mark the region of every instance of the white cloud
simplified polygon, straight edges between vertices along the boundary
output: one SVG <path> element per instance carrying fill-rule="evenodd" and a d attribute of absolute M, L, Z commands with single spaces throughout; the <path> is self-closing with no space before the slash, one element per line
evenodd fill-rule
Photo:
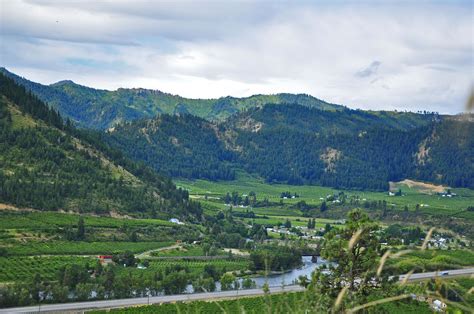
<path fill-rule="evenodd" d="M 305 92 L 332 102 L 365 109 L 429 110 L 452 113 L 461 112 L 474 79 L 472 8 L 469 3 L 425 3 L 411 6 L 408 2 L 370 5 L 346 4 L 341 2 L 320 4 L 279 2 L 196 2 L 102 1 L 96 2 L 58 1 L 2 1 L 1 6 L 1 64 L 26 77 L 48 83 L 67 78 L 97 88 L 140 87 L 157 89 L 190 97 L 247 96 L 257 93 Z"/>

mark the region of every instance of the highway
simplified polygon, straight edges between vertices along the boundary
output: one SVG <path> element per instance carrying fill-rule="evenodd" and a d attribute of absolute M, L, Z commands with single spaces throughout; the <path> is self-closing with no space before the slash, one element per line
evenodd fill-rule
<path fill-rule="evenodd" d="M 39 306 L 18 307 L 14 308 L 0 309 L 0 313 L 27 313 L 50 312 L 82 312 L 87 310 L 126 307 L 159 303 L 183 301 L 205 300 L 227 298 L 233 298 L 247 296 L 257 296 L 265 294 L 262 289 L 251 289 L 247 290 L 239 290 L 223 291 L 207 293 L 185 294 L 138 298 L 120 299 L 97 301 L 80 302 L 56 304 L 46 304 Z M 430 278 L 441 277 L 445 278 L 464 275 L 470 275 L 474 274 L 474 268 L 464 268 L 466 269 L 449 270 L 438 272 L 431 272 L 412 274 L 407 281 L 430 279 Z M 303 287 L 296 285 L 290 285 L 288 286 L 270 287 L 270 293 L 295 292 L 304 290 Z M 400 275 L 400 282 L 408 275 Z"/>
<path fill-rule="evenodd" d="M 466 268 L 464 269 L 450 270 L 435 272 L 415 273 L 410 275 L 408 280 L 411 281 L 419 280 L 423 280 L 438 277 L 447 278 L 451 277 L 474 274 L 474 268 Z M 404 279 L 407 275 L 399 275 L 400 281 L 403 281 Z"/>

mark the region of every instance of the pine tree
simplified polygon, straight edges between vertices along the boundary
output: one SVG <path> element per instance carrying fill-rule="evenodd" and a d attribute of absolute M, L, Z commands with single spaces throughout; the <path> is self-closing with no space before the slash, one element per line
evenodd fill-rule
<path fill-rule="evenodd" d="M 84 240 L 85 236 L 85 225 L 83 217 L 81 216 L 79 219 L 78 223 L 76 239 L 79 240 Z"/>

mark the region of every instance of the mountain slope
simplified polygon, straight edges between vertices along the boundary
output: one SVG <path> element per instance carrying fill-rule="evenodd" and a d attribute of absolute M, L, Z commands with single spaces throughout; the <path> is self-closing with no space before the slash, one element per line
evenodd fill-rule
<path fill-rule="evenodd" d="M 182 216 L 201 213 L 199 207 L 188 200 L 187 193 L 176 188 L 169 179 L 160 176 L 143 166 L 137 165 L 124 158 L 117 152 L 99 143 L 93 134 L 78 131 L 63 122 L 59 114 L 5 76 L 0 73 L 0 201 L 21 207 L 28 207 L 44 210 L 68 210 L 101 214 L 116 212 L 145 217 L 149 216 L 160 217 L 177 214 Z"/>
<path fill-rule="evenodd" d="M 240 157 L 240 163 L 247 171 L 259 173 L 269 181 L 296 183 L 314 183 L 341 188 L 365 188 L 383 190 L 388 189 L 388 181 L 396 181 L 406 178 L 410 178 L 455 186 L 474 187 L 474 123 L 433 114 L 398 113 L 392 112 L 369 112 L 347 109 L 336 112 L 331 112 L 296 106 L 276 106 L 268 105 L 262 108 L 254 109 L 229 118 L 230 123 L 237 131 L 237 137 L 233 140 L 237 147 L 243 147 Z M 248 128 L 249 120 L 253 126 L 259 125 L 258 131 L 254 128 Z M 424 154 L 420 158 L 420 150 Z"/>
<path fill-rule="evenodd" d="M 225 149 L 224 144 L 217 136 L 218 132 L 216 125 L 206 120 L 186 114 L 174 115 L 168 115 L 164 114 L 152 119 L 140 120 L 118 126 L 109 132 L 105 139 L 111 145 L 127 153 L 129 157 L 135 160 L 145 162 L 156 170 L 175 177 L 202 178 L 213 180 L 221 179 L 228 180 L 236 178 L 234 172 L 228 165 L 233 157 L 233 153 Z"/>
<path fill-rule="evenodd" d="M 217 99 L 190 99 L 162 92 L 157 90 L 139 89 L 125 89 L 121 88 L 115 91 L 100 90 L 78 85 L 71 81 L 63 81 L 48 85 L 39 84 L 18 76 L 8 71 L 4 68 L 0 68 L 0 72 L 9 77 L 32 92 L 40 99 L 59 111 L 63 116 L 69 118 L 79 126 L 95 129 L 107 129 L 121 122 L 153 117 L 160 113 L 174 114 L 179 113 L 187 113 L 210 120 L 221 120 L 237 112 L 269 103 L 293 103 L 326 110 L 339 110 L 344 107 L 328 103 L 308 95 L 296 94 L 256 95 L 244 98 L 225 97 Z"/>
<path fill-rule="evenodd" d="M 54 108 L 81 126 L 99 129 L 110 129 L 107 135 L 95 135 L 95 146 L 104 141 L 123 151 L 131 159 L 144 163 L 165 174 L 177 177 L 216 179 L 231 179 L 236 168 L 260 175 L 270 182 L 305 183 L 328 185 L 333 187 L 387 190 L 388 182 L 408 178 L 423 180 L 455 186 L 474 187 L 473 168 L 473 123 L 452 117 L 429 114 L 352 110 L 340 106 L 329 104 L 307 95 L 278 94 L 274 95 L 257 95 L 246 98 L 188 99 L 156 91 L 141 89 L 98 90 L 78 85 L 70 81 L 63 81 L 47 86 L 31 82 L 2 69 L 3 73 L 11 77 Z"/>
<path fill-rule="evenodd" d="M 339 188 L 387 190 L 389 181 L 396 181 L 408 178 L 430 181 L 455 186 L 474 187 L 474 151 L 472 138 L 474 123 L 461 121 L 432 114 L 397 113 L 393 112 L 371 112 L 345 109 L 337 111 L 319 110 L 296 105 L 267 105 L 238 113 L 220 123 L 214 123 L 186 115 L 180 116 L 163 115 L 151 120 L 147 119 L 120 125 L 105 136 L 107 142 L 119 148 L 132 159 L 143 162 L 170 175 L 190 178 L 229 179 L 229 169 L 240 168 L 260 175 L 269 182 L 281 182 L 293 184 L 320 184 Z"/>

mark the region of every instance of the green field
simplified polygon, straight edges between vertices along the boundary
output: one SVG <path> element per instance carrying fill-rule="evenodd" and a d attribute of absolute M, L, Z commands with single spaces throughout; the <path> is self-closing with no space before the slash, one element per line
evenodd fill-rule
<path fill-rule="evenodd" d="M 276 225 L 280 223 L 284 223 L 287 219 L 291 221 L 292 226 L 306 227 L 308 223 L 309 218 L 306 218 L 298 216 L 270 216 L 269 214 L 268 218 L 243 218 L 243 220 L 249 223 L 256 223 L 264 225 Z M 320 218 L 316 218 L 316 228 L 324 228 L 327 223 L 334 227 L 338 228 L 344 226 L 342 225 L 336 224 L 334 220 Z"/>
<path fill-rule="evenodd" d="M 192 276 L 198 276 L 202 274 L 206 265 L 214 265 L 218 271 L 246 271 L 249 267 L 249 259 L 237 258 L 232 260 L 226 259 L 202 260 L 194 260 L 190 259 L 180 260 L 150 260 L 149 265 L 147 269 L 130 268 L 122 268 L 119 270 L 123 273 L 130 273 L 133 275 L 145 274 L 152 275 L 157 272 L 163 271 L 167 268 L 173 267 L 178 265 L 188 269 Z"/>
<path fill-rule="evenodd" d="M 59 269 L 63 266 L 74 264 L 84 265 L 88 262 L 91 266 L 97 260 L 94 258 L 74 256 L 46 257 L 37 257 L 31 256 L 29 257 L 0 257 L 0 282 L 16 282 L 27 281 L 34 277 L 36 274 L 40 274 L 43 280 L 55 280 Z"/>
<path fill-rule="evenodd" d="M 280 193 L 287 191 L 299 194 L 299 198 L 282 200 L 285 205 L 293 205 L 300 201 L 304 201 L 310 204 L 319 206 L 326 196 L 336 194 L 342 191 L 327 187 L 306 185 L 302 186 L 279 184 L 268 184 L 261 179 L 242 172 L 239 172 L 236 180 L 215 182 L 203 180 L 176 180 L 177 186 L 187 189 L 192 196 L 202 201 L 206 210 L 221 210 L 225 208 L 223 201 L 218 199 L 222 197 L 228 192 L 236 191 L 242 194 L 247 194 L 251 191 L 255 192 L 259 201 L 268 198 L 271 202 L 281 202 Z M 365 191 L 343 190 L 348 198 L 358 197 L 361 202 L 385 200 L 389 206 L 395 205 L 395 209 L 403 210 L 406 205 L 410 211 L 414 211 L 417 203 L 425 205 L 419 209 L 421 213 L 462 217 L 474 220 L 474 212 L 466 212 L 467 207 L 474 205 L 474 190 L 460 188 L 450 190 L 458 195 L 452 198 L 448 198 L 437 195 L 422 194 L 417 188 L 411 188 L 406 185 L 400 185 L 403 196 L 389 196 L 387 192 L 375 192 Z M 297 216 L 301 214 L 299 210 L 273 206 L 263 209 L 257 207 L 252 210 L 257 214 L 288 216 Z M 204 200 L 206 195 L 208 199 Z"/>
<path fill-rule="evenodd" d="M 390 259 L 385 263 L 385 268 L 396 274 L 407 273 L 412 270 L 416 270 L 416 272 L 431 271 L 453 269 L 457 269 L 465 267 L 470 267 L 474 266 L 474 252 L 471 250 L 415 250 L 395 259 Z"/>
<path fill-rule="evenodd" d="M 39 211 L 25 212 L 0 211 L 0 230 L 11 229 L 27 229 L 31 230 L 44 229 L 49 229 L 55 227 L 65 227 L 77 224 L 79 218 L 79 214 L 68 214 L 52 212 L 37 212 Z M 83 217 L 86 225 L 92 227 L 97 227 L 116 228 L 123 227 L 124 225 L 132 227 L 147 226 L 151 225 L 158 226 L 175 226 L 175 224 L 167 221 L 156 219 L 120 219 L 108 217 L 99 217 L 84 215 Z"/>
<path fill-rule="evenodd" d="M 6 247 L 9 255 L 92 255 L 112 254 L 118 252 L 129 251 L 136 253 L 168 246 L 174 243 L 172 242 L 95 242 L 73 241 L 58 241 L 38 242 L 28 242 L 24 244 L 17 244 Z"/>

